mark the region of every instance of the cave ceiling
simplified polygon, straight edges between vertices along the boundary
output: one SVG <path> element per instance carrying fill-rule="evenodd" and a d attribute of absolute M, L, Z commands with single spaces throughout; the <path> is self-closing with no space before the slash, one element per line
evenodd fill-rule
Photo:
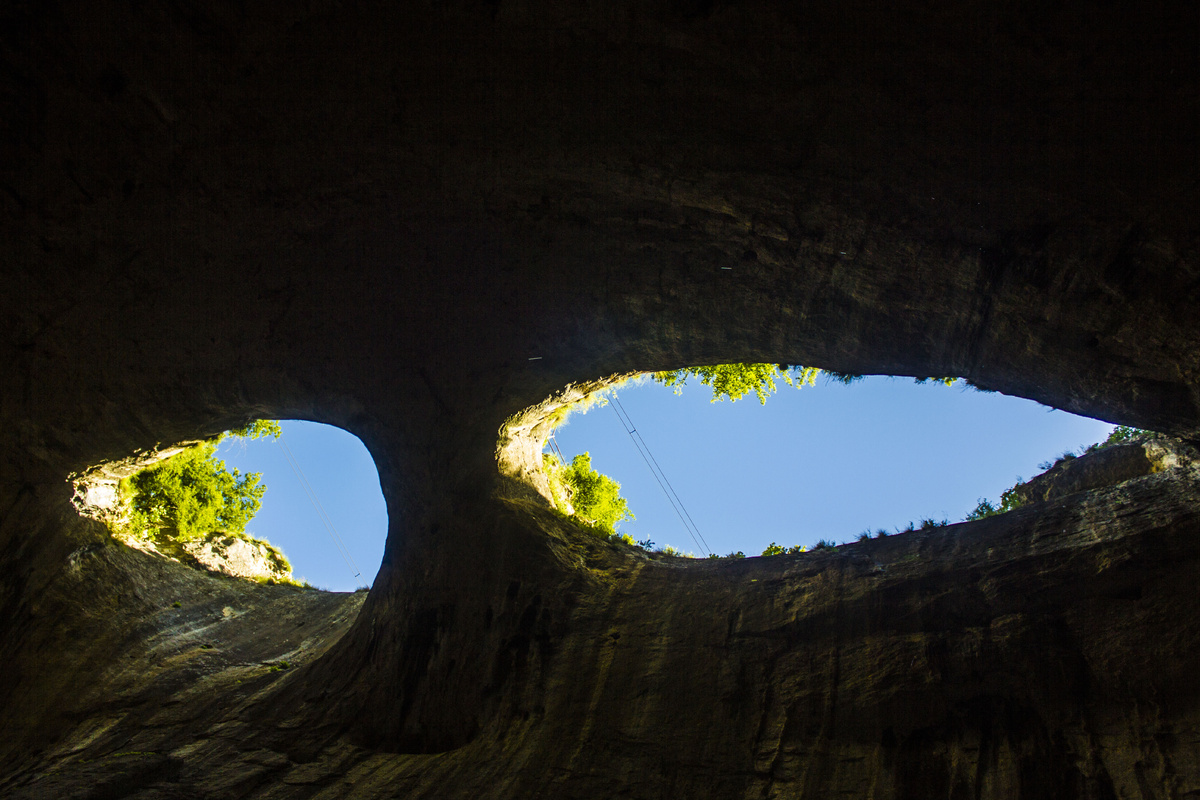
<path fill-rule="evenodd" d="M 704 797 L 763 796 L 1182 797 L 1200 791 L 1200 714 L 1186 668 L 1198 654 L 1195 438 L 1200 426 L 1200 21 L 1189 3 L 1069 3 L 658 2 L 63 2 L 0 8 L 0 300 L 3 312 L 0 470 L 0 643 L 9 664 L 0 678 L 0 792 L 21 797 Z M 592 540 L 548 511 L 520 475 L 496 468 L 500 431 L 605 375 L 732 361 L 773 361 L 868 374 L 966 376 L 979 386 L 1170 436 L 1171 467 L 996 519 L 809 559 L 690 565 L 649 559 Z M 120 547 L 72 508 L 69 478 L 101 463 L 217 432 L 256 417 L 315 419 L 355 432 L 374 455 L 391 517 L 385 561 L 369 595 L 336 596 L 222 582 Z"/>

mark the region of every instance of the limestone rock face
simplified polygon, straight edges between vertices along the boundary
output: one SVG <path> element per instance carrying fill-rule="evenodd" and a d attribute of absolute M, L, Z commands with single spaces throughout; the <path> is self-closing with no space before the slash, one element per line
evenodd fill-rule
<path fill-rule="evenodd" d="M 1139 476 L 1152 474 L 1176 467 L 1181 457 L 1181 448 L 1186 451 L 1188 446 L 1181 442 L 1162 437 L 1149 437 L 1139 442 L 1105 448 L 1084 458 L 1067 459 L 1016 488 L 1016 494 L 1028 503 L 1047 501 L 1075 493 L 1113 485 Z"/>
<path fill-rule="evenodd" d="M 278 550 L 267 542 L 247 536 L 239 536 L 216 531 L 197 540 L 183 543 L 182 549 L 204 568 L 212 571 L 239 578 L 284 581 L 292 580 L 290 565 Z"/>
<path fill-rule="evenodd" d="M 70 1 L 9 5 L 0 15 L 0 542 L 0 794 L 9 797 L 1006 797 L 1041 798 L 1187 797 L 1200 792 L 1200 712 L 1192 666 L 1200 655 L 1198 475 L 1185 443 L 1164 460 L 1146 450 L 1007 515 L 800 556 L 711 563 L 652 557 L 599 541 L 549 510 L 530 449 L 565 395 L 611 375 L 731 361 L 787 362 L 856 373 L 965 376 L 980 386 L 1192 441 L 1200 434 L 1200 120 L 1200 33 L 1187 3 L 845 2 L 303 2 L 123 4 Z M 263 417 L 316 419 L 356 433 L 375 457 L 390 516 L 387 552 L 369 595 L 332 595 L 211 576 L 119 545 L 73 507 L 73 481 L 97 464 L 133 458 Z M 82 497 L 104 503 L 102 481 Z"/>

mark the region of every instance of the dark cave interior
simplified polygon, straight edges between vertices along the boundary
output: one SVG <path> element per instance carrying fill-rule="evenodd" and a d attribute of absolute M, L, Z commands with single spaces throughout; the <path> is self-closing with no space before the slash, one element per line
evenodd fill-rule
<path fill-rule="evenodd" d="M 1189 3 L 906 2 L 884 10 L 867 2 L 442 2 L 84 3 L 9 3 L 0 13 L 0 265 L 4 276 L 0 461 L 0 725 L 0 793 L 17 798 L 635 797 L 1150 798 L 1200 795 L 1200 713 L 1191 666 L 1200 652 L 1197 436 L 1200 431 L 1200 23 Z M 1164 434 L 1170 468 L 1046 500 L 1007 515 L 808 557 L 680 566 L 636 557 L 582 534 L 551 512 L 521 464 L 541 417 L 601 376 L 736 361 L 803 363 L 854 374 L 961 375 L 986 388 Z M 75 514 L 68 477 L 101 463 L 227 429 L 256 417 L 317 419 L 355 433 L 375 456 L 391 522 L 382 568 L 369 594 L 323 595 L 225 582 L 110 543 L 102 527 Z"/>

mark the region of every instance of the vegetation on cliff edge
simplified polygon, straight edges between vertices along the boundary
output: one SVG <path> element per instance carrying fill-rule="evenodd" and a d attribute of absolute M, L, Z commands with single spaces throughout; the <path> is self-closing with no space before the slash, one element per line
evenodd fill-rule
<path fill-rule="evenodd" d="M 290 564 L 280 550 L 265 540 L 254 538 L 244 531 L 259 509 L 266 489 L 258 472 L 242 474 L 236 468 L 231 470 L 215 454 L 218 444 L 228 436 L 252 439 L 267 437 L 278 438 L 282 433 L 279 422 L 271 420 L 259 420 L 194 445 L 121 481 L 118 492 L 121 513 L 110 527 L 119 538 L 154 542 L 169 553 L 177 551 L 185 544 L 206 540 L 216 554 L 222 553 L 237 540 L 243 540 L 260 551 L 279 577 L 261 579 L 266 582 L 297 583 L 286 577 L 291 571 Z"/>

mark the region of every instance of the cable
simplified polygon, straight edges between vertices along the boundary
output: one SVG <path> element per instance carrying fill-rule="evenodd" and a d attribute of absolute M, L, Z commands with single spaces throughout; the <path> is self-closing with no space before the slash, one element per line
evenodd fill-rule
<path fill-rule="evenodd" d="M 682 501 L 672 488 L 668 491 L 670 484 L 644 440 L 638 432 L 627 412 L 614 393 L 612 397 L 616 404 L 612 406 L 621 424 L 663 491 L 669 502 L 697 547 L 708 556 L 711 552 L 702 536 L 684 507 Z"/>
<path fill-rule="evenodd" d="M 641 434 L 635 430 L 639 439 L 645 447 L 646 451 L 654 465 L 658 470 L 671 493 L 679 503 L 679 507 L 687 517 L 688 521 L 703 545 L 706 554 L 711 552 L 698 528 L 687 511 L 681 499 L 673 488 L 663 470 L 642 438 Z M 630 421 L 632 427 L 632 420 L 614 393 L 613 399 L 620 407 L 621 410 Z"/>
<path fill-rule="evenodd" d="M 677 493 L 673 498 L 674 487 L 668 491 L 667 487 L 672 485 L 667 479 L 666 473 L 662 473 L 662 468 L 654 469 L 658 463 L 642 435 L 634 425 L 634 421 L 629 415 L 629 411 L 625 411 L 625 418 L 618 411 L 617 416 L 629 437 L 638 453 L 642 458 L 654 479 L 662 490 L 676 515 L 683 524 L 684 530 L 688 531 L 691 541 L 696 543 L 696 548 L 706 554 L 710 553 L 707 542 L 701 545 L 704 537 L 700 535 L 700 529 L 695 528 L 695 522 L 689 523 L 691 516 Z M 628 425 L 626 425 L 626 419 L 628 419 Z M 654 461 L 654 465 L 649 463 Z M 663 485 L 666 480 L 666 486 Z"/>
<path fill-rule="evenodd" d="M 319 518 L 326 528 L 337 549 L 356 578 L 361 577 L 361 573 L 354 562 L 352 556 L 337 532 L 331 520 L 321 505 L 314 491 L 300 468 L 298 462 L 280 435 L 276 440 L 297 477 L 317 512 Z"/>
<path fill-rule="evenodd" d="M 331 519 L 320 503 L 315 491 L 300 468 L 299 462 L 281 438 L 277 440 L 288 459 L 290 465 L 300 481 L 303 488 L 317 511 L 319 519 L 325 526 L 336 547 L 349 568 L 354 572 L 354 577 L 361 577 L 361 573 L 351 555 L 348 548 L 344 543 L 333 524 Z"/>
<path fill-rule="evenodd" d="M 561 450 L 553 433 L 550 433 L 549 442 L 553 452 L 557 454 L 559 461 L 565 464 L 566 462 Z"/>

